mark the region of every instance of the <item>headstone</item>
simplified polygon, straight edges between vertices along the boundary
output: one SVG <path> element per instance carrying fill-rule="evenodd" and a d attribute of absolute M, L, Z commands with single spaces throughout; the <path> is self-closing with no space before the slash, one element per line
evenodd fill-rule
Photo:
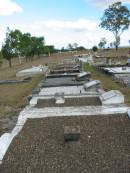
<path fill-rule="evenodd" d="M 55 93 L 55 96 L 56 104 L 63 104 L 65 101 L 64 97 L 64 93 L 62 92 L 58 92 L 60 93 Z"/>
<path fill-rule="evenodd" d="M 80 137 L 80 126 L 64 126 L 64 139 L 66 142 L 73 141 L 78 141 Z"/>

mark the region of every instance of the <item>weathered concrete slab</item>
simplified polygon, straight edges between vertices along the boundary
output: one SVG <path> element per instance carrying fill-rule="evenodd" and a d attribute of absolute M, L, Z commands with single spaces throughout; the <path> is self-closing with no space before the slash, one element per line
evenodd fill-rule
<path fill-rule="evenodd" d="M 99 97 L 103 105 L 111 105 L 114 104 L 112 105 L 117 104 L 123 104 L 124 102 L 124 96 L 120 91 L 116 90 L 112 90 L 104 93 Z"/>

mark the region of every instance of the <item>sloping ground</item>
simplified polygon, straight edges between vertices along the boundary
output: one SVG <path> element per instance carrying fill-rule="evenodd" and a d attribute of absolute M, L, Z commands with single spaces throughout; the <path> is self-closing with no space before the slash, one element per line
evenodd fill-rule
<path fill-rule="evenodd" d="M 93 116 L 85 117 L 87 116 L 71 117 L 59 117 L 40 119 L 32 119 L 28 120 L 20 134 L 15 138 L 8 151 L 3 161 L 3 163 L 0 167 L 0 173 L 82 173 L 129 173 L 130 163 L 130 144 L 130 122 L 127 115 L 112 115 L 108 116 Z M 81 130 L 81 139 L 77 142 L 71 142 L 65 143 L 63 136 L 63 127 L 67 125 L 73 126 L 76 125 L 80 126 Z"/>
<path fill-rule="evenodd" d="M 101 105 L 101 102 L 99 98 L 97 97 L 76 97 L 74 98 L 65 98 L 65 102 L 61 104 L 57 104 L 55 103 L 56 101 L 54 98 L 50 99 L 39 99 L 37 104 L 36 106 L 37 108 L 50 107 L 63 107 L 78 106 L 92 106 Z"/>

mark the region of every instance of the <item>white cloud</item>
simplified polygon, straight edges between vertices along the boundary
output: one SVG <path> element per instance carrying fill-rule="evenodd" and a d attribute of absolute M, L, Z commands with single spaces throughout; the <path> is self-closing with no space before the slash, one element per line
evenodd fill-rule
<path fill-rule="evenodd" d="M 58 20 L 44 21 L 40 21 L 29 24 L 21 24 L 17 25 L 15 24 L 11 26 L 10 27 L 14 29 L 17 28 L 21 29 L 24 32 L 29 32 L 33 34 L 34 35 L 41 35 L 45 36 L 46 44 L 52 44 L 56 45 L 56 47 L 66 46 L 69 42 L 70 43 L 76 42 L 82 45 L 88 46 L 87 41 L 88 43 L 87 38 L 85 35 L 87 32 L 94 32 L 97 26 L 98 26 L 97 21 L 93 20 L 85 19 L 79 19 L 75 21 L 66 21 Z"/>
<path fill-rule="evenodd" d="M 68 44 L 69 43 L 73 43 L 75 42 L 79 44 L 77 45 L 81 45 L 90 48 L 94 45 L 98 45 L 99 42 L 102 37 L 106 37 L 109 43 L 114 41 L 114 38 L 112 33 L 103 29 L 99 28 L 99 21 L 87 19 L 78 19 L 80 20 L 72 21 L 41 21 L 28 24 L 13 24 L 9 26 L 11 30 L 12 29 L 19 29 L 23 32 L 29 32 L 33 35 L 38 36 L 44 36 L 45 38 L 46 44 L 52 44 L 56 46 L 58 48 L 62 48 L 60 47 L 65 46 L 65 48 Z M 125 32 L 124 33 L 121 38 L 121 45 L 128 45 L 128 40 L 130 40 L 130 38 L 128 38 L 128 35 L 130 35 L 130 30 L 129 30 Z M 0 40 L 2 37 L 2 41 L 1 39 L 0 42 L 3 41 L 3 36 L 5 36 L 5 27 L 4 29 L 2 25 L 2 30 Z"/>
<path fill-rule="evenodd" d="M 102 9 L 106 8 L 110 5 L 116 2 L 121 1 L 123 3 L 130 4 L 130 0 L 86 0 L 87 3 L 90 3 L 94 5 L 99 8 L 103 8 Z"/>
<path fill-rule="evenodd" d="M 59 20 L 47 21 L 38 22 L 34 25 L 37 26 L 39 26 L 45 28 L 52 29 L 54 31 L 62 31 L 60 30 L 68 31 L 81 32 L 89 30 L 87 31 L 89 31 L 93 30 L 96 26 L 97 23 L 94 21 L 86 19 L 80 19 L 76 21 L 57 21 Z"/>
<path fill-rule="evenodd" d="M 11 0 L 1 0 L 0 5 L 0 15 L 4 15 L 2 16 L 6 15 L 10 15 L 14 13 L 15 12 L 22 12 L 22 8 L 17 4 Z"/>

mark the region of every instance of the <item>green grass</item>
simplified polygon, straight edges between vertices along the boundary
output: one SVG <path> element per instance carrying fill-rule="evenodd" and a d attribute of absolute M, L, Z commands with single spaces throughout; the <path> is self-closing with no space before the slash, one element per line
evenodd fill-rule
<path fill-rule="evenodd" d="M 115 83 L 117 82 L 113 81 L 112 76 L 108 75 L 104 73 L 99 70 L 98 70 L 94 67 L 90 65 L 85 65 L 84 67 L 85 71 L 87 71 L 91 72 L 92 76 L 93 79 L 100 80 L 102 83 L 104 90 L 117 90 L 121 91 L 124 95 L 125 96 L 125 100 L 126 104 L 130 106 L 130 88 L 128 88 L 119 83 Z"/>

